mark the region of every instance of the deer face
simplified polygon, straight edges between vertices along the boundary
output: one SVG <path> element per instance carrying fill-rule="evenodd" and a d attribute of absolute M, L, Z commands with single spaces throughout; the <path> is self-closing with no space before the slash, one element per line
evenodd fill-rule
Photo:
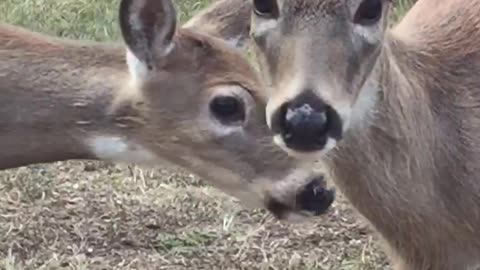
<path fill-rule="evenodd" d="M 253 0 L 252 35 L 262 72 L 267 79 L 270 99 L 267 108 L 267 123 L 275 134 L 274 141 L 289 153 L 302 156 L 318 152 L 326 152 L 334 147 L 348 129 L 359 122 L 374 101 L 375 92 L 367 81 L 381 51 L 390 0 Z"/>
<path fill-rule="evenodd" d="M 193 171 L 224 191 L 233 195 L 254 206 L 268 207 L 277 217 L 285 217 L 294 212 L 322 213 L 333 201 L 334 193 L 326 189 L 319 173 L 289 157 L 271 142 L 271 135 L 265 121 L 265 111 L 266 99 L 262 90 L 263 86 L 255 71 L 238 51 L 223 40 L 188 29 L 177 29 L 175 11 L 170 0 L 122 0 L 120 12 L 120 25 L 127 48 L 127 62 L 130 74 L 129 82 L 124 91 L 113 104 L 117 115 L 127 110 L 130 118 L 137 118 L 141 125 L 132 132 L 129 139 L 140 154 L 140 162 L 156 162 L 159 158 Z"/>

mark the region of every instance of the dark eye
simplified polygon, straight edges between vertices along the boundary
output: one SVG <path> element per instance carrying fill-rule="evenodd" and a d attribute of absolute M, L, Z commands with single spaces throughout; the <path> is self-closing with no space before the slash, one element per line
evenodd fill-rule
<path fill-rule="evenodd" d="M 231 96 L 216 96 L 210 103 L 210 110 L 213 115 L 223 124 L 231 124 L 231 123 L 244 120 L 245 116 L 244 104 L 239 98 Z"/>
<path fill-rule="evenodd" d="M 267 17 L 276 17 L 278 14 L 277 6 L 276 4 L 276 0 L 255 0 L 253 1 L 254 5 L 254 11 L 258 16 Z"/>
<path fill-rule="evenodd" d="M 357 10 L 354 17 L 354 23 L 364 25 L 370 25 L 374 24 L 379 21 L 382 15 L 382 1 L 384 0 L 364 0 L 360 5 Z"/>

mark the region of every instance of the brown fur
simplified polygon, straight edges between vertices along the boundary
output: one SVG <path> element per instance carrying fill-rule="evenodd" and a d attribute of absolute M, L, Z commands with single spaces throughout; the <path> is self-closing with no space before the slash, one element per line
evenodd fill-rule
<path fill-rule="evenodd" d="M 202 32 L 216 36 L 219 36 L 228 42 L 233 42 L 238 47 L 246 47 L 250 29 L 251 0 L 216 0 L 183 25 L 185 27 L 194 29 L 199 28 Z"/>
<path fill-rule="evenodd" d="M 125 61 L 126 48 L 123 44 L 109 43 L 83 42 L 50 37 L 3 23 L 0 27 L 0 133 L 0 169 L 12 168 L 36 163 L 59 161 L 70 159 L 102 159 L 88 141 L 98 136 L 112 136 L 121 138 L 126 142 L 129 151 L 146 149 L 157 158 L 152 163 L 165 161 L 186 168 L 210 181 L 216 186 L 256 206 L 269 203 L 272 199 L 283 204 L 291 211 L 301 211 L 295 200 L 298 193 L 318 172 L 302 170 L 298 161 L 289 157 L 272 144 L 268 129 L 265 124 L 265 97 L 256 73 L 243 56 L 222 40 L 200 33 L 201 26 L 194 29 L 177 29 L 174 36 L 174 47 L 171 53 L 162 58 L 155 58 L 155 69 L 134 86 Z M 243 96 L 247 107 L 247 118 L 237 131 L 224 135 L 216 135 L 209 125 L 211 120 L 208 114 L 208 103 L 211 96 L 221 94 L 218 87 L 235 87 L 237 95 Z M 146 155 L 143 151 L 139 161 L 133 156 L 117 156 L 112 158 L 135 162 L 145 165 L 151 165 L 152 160 L 143 160 Z M 164 8 L 157 2 L 151 2 L 154 8 Z M 148 16 L 160 13 L 144 13 Z"/>
<path fill-rule="evenodd" d="M 480 50 L 477 44 L 480 39 L 480 1 L 436 1 L 421 0 L 397 27 L 387 35 L 378 76 L 382 86 L 384 98 L 377 106 L 370 128 L 352 131 L 339 146 L 330 161 L 336 181 L 358 210 L 368 218 L 400 259 L 404 269 L 473 269 L 480 264 L 480 226 L 480 168 L 477 161 L 480 157 L 479 142 L 475 134 L 480 132 L 480 101 L 479 96 Z M 368 148 L 358 146 L 367 144 Z"/>
<path fill-rule="evenodd" d="M 479 269 L 480 262 L 480 121 L 480 0 L 419 0 L 398 26 L 386 32 L 378 54 L 374 54 L 375 66 L 370 74 L 372 60 L 358 50 L 358 59 L 351 58 L 350 43 L 350 26 L 344 23 L 345 9 L 337 14 L 338 8 L 351 8 L 361 1 L 350 1 L 349 7 L 344 0 L 279 0 L 282 8 L 283 24 L 271 30 L 257 42 L 259 56 L 263 58 L 262 70 L 272 81 L 272 100 L 279 100 L 278 104 L 287 101 L 289 90 L 282 88 L 293 72 L 300 67 L 306 75 L 306 84 L 313 75 L 321 77 L 323 89 L 313 89 L 335 106 L 340 104 L 352 106 L 356 103 L 362 83 L 368 78 L 372 82 L 379 82 L 378 100 L 359 123 L 347 130 L 338 146 L 322 158 L 331 170 L 333 180 L 363 216 L 367 218 L 383 239 L 397 270 L 456 270 Z M 254 17 L 252 29 L 254 34 L 260 19 Z M 290 60 L 288 65 L 279 65 L 284 57 Z"/>
<path fill-rule="evenodd" d="M 380 82 L 379 100 L 362 125 L 348 131 L 338 146 L 323 159 L 330 167 L 333 179 L 352 203 L 382 236 L 382 242 L 397 270 L 455 270 L 478 269 L 480 262 L 480 221 L 479 148 L 477 135 L 479 131 L 480 83 L 478 76 L 480 72 L 480 0 L 419 0 L 399 24 L 385 34 L 371 79 Z M 252 34 L 258 46 L 268 48 L 257 52 L 265 79 L 272 84 L 272 98 L 287 99 L 289 95 L 278 90 L 287 83 L 298 66 L 294 63 L 298 56 L 305 56 L 311 63 L 326 64 L 325 59 L 320 59 L 309 50 L 299 50 L 298 54 L 294 53 L 302 37 L 298 36 L 300 31 L 311 28 L 306 40 L 315 48 L 328 54 L 335 49 L 327 75 L 341 75 L 348 66 L 340 54 L 345 47 L 344 41 L 327 37 L 319 30 L 347 2 L 336 0 L 279 0 L 282 15 L 288 24 L 267 38 L 255 36 L 258 20 L 253 17 Z M 234 30 L 249 27 L 250 23 L 230 17 L 231 24 L 238 23 L 243 25 L 230 28 L 235 33 L 228 33 L 228 37 L 240 34 Z M 299 67 L 309 69 L 316 76 L 323 73 L 301 60 Z M 351 87 L 353 102 L 358 96 L 358 87 Z M 350 97 L 339 92 L 338 101 Z M 209 18 L 209 23 L 215 25 L 215 18 Z M 224 17 L 219 22 L 226 23 Z M 239 2 L 244 0 L 228 0 Z"/>

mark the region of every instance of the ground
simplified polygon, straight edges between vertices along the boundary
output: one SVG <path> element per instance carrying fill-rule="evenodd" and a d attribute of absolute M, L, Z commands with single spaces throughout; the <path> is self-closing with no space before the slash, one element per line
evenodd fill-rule
<path fill-rule="evenodd" d="M 162 167 L 148 170 L 131 165 L 117 165 L 103 162 L 72 161 L 30 166 L 2 172 L 0 176 L 0 269 L 10 270 L 31 269 L 249 269 L 357 270 L 389 269 L 384 255 L 379 249 L 372 231 L 362 222 L 341 195 L 327 215 L 298 224 L 287 224 L 279 221 L 263 210 L 249 210 L 227 195 L 207 185 L 204 181 L 186 172 Z M 20 25 L 49 34 L 84 39 L 105 40 L 118 39 L 117 12 L 118 0 L 1 0 L 0 5 L 0 17 L 2 21 Z M 177 0 L 180 19 L 184 20 L 206 5 L 207 1 Z"/>

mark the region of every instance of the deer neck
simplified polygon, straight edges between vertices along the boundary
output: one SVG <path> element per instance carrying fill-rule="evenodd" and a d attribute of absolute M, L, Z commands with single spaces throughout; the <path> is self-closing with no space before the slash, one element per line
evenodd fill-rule
<path fill-rule="evenodd" d="M 419 75 L 412 64 L 418 57 L 413 49 L 388 33 L 383 50 L 370 79 L 362 94 L 372 102 L 362 108 L 366 111 L 360 125 L 353 126 L 346 133 L 344 138 L 332 153 L 328 155 L 327 162 L 337 183 L 361 213 L 372 221 L 388 220 L 391 214 L 392 220 L 403 217 L 410 218 L 416 208 L 421 210 L 421 206 L 408 206 L 411 201 L 420 204 L 430 199 L 434 176 L 426 168 L 434 165 L 432 149 L 436 149 L 435 127 L 430 105 L 430 100 Z M 377 228 L 382 228 L 382 224 L 375 224 Z"/>
<path fill-rule="evenodd" d="M 475 115 L 474 105 L 454 108 L 456 104 L 475 104 L 475 84 L 464 87 L 457 91 L 459 78 L 445 72 L 454 68 L 438 64 L 456 63 L 460 59 L 464 61 L 465 56 L 448 54 L 436 55 L 424 48 L 425 44 L 416 45 L 389 35 L 376 71 L 376 80 L 381 97 L 377 99 L 366 124 L 349 131 L 327 161 L 336 183 L 360 213 L 366 217 L 387 242 L 398 253 L 412 257 L 429 249 L 435 241 L 449 241 L 473 237 L 478 216 L 463 211 L 478 201 L 478 193 L 472 192 L 476 179 L 476 163 L 469 160 L 478 160 L 475 139 L 469 140 L 469 135 L 477 133 L 476 117 L 466 118 L 465 115 Z M 460 80 L 475 82 L 475 73 L 470 70 Z M 439 236 L 438 230 L 431 230 L 432 226 L 437 226 L 446 237 Z M 450 63 L 443 57 L 450 57 Z M 422 236 L 420 241 L 418 235 Z"/>
<path fill-rule="evenodd" d="M 37 163 L 60 161 L 71 159 L 113 159 L 132 148 L 126 143 L 133 127 L 142 122 L 131 106 L 120 105 L 118 110 L 113 110 L 115 100 L 127 92 L 123 90 L 129 77 L 125 61 L 125 49 L 121 46 L 97 44 L 87 44 L 81 45 L 55 41 L 31 34 L 25 37 L 10 36 L 9 41 L 0 47 L 0 130 L 0 147 L 3 153 L 0 157 L 0 169 L 4 169 Z M 144 150 L 143 157 L 148 156 Z"/>

